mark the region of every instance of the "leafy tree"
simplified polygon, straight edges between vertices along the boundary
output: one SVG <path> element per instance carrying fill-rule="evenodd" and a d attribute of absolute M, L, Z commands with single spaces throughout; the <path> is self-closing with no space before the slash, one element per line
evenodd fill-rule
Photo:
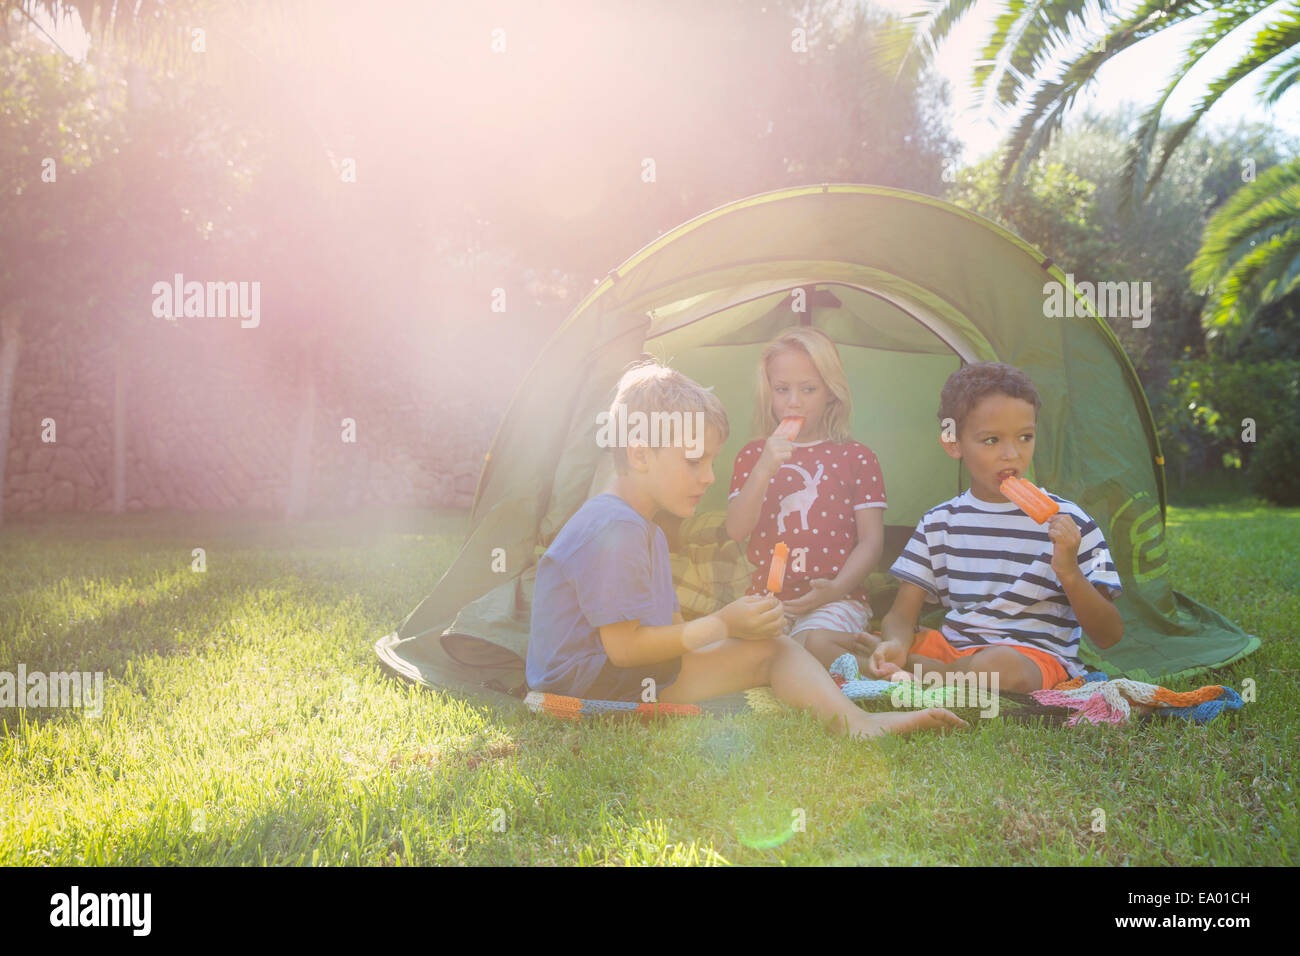
<path fill-rule="evenodd" d="M 1269 0 L 1142 0 L 1135 6 L 1115 0 L 1005 0 L 972 75 L 973 84 L 990 100 L 1021 115 L 1004 148 L 1002 172 L 1007 183 L 1018 184 L 1027 165 L 1047 147 L 1077 95 L 1096 79 L 1099 70 L 1113 57 L 1169 29 L 1198 19 L 1203 30 L 1188 44 L 1167 85 L 1159 90 L 1129 139 L 1122 176 L 1125 206 L 1147 200 L 1176 152 L 1204 116 L 1236 85 L 1266 68 L 1261 98 L 1274 104 L 1300 79 L 1300 2 Z M 906 19 L 906 27 L 893 35 L 887 49 L 903 75 L 909 75 L 932 57 L 939 44 L 974 6 L 974 0 L 934 0 Z M 1189 116 L 1162 134 L 1165 108 L 1173 92 L 1198 64 L 1215 53 L 1236 31 L 1257 16 L 1264 18 L 1254 29 L 1249 48 L 1210 83 Z"/>
<path fill-rule="evenodd" d="M 79 24 L 101 49 L 127 55 L 165 70 L 190 72 L 196 63 L 188 55 L 194 42 L 193 27 L 218 7 L 214 0 L 133 0 L 129 5 L 112 0 L 0 0 L 0 44 L 7 46 L 23 37 L 36 34 L 67 55 L 43 24 L 49 22 L 59 26 L 69 23 Z M 243 0 L 228 0 L 222 5 L 228 10 L 245 7 Z"/>
<path fill-rule="evenodd" d="M 0 365 L 0 440 L 7 443 L 14 382 L 24 324 L 57 324 L 71 332 L 93 326 L 107 329 L 115 352 L 113 498 L 115 511 L 125 510 L 125 367 L 121 357 L 132 330 L 151 320 L 148 293 L 155 281 L 173 275 L 177 261 L 203 254 L 229 205 L 233 162 L 229 148 L 212 142 L 213 117 L 187 78 L 170 77 L 163 83 L 105 50 L 86 61 L 74 60 L 31 33 L 0 47 L 0 77 L 4 77 L 4 147 L 0 162 L 13 189 L 4 193 L 1 242 L 6 253 L 0 267 L 0 288 L 6 290 Z M 0 446 L 0 462 L 7 460 L 7 447 Z"/>
<path fill-rule="evenodd" d="M 1204 309 L 1204 319 L 1210 339 L 1222 338 L 1231 346 L 1239 346 L 1267 315 L 1290 320 L 1290 330 L 1295 332 L 1295 311 L 1285 300 L 1300 284 L 1300 160 L 1266 170 L 1257 180 L 1242 187 L 1218 210 L 1205 229 L 1201 246 L 1191 266 L 1192 284 L 1208 294 Z M 1300 349 L 1300 341 L 1292 338 L 1291 347 Z M 1273 335 L 1273 349 L 1281 345 Z"/>
<path fill-rule="evenodd" d="M 1145 216 L 1124 216 L 1121 174 L 1125 160 L 1121 133 L 1132 121 L 1128 112 L 1107 115 L 1088 114 L 1069 125 L 1037 161 L 1027 167 L 1022 188 L 1009 194 L 1004 191 L 999 161 L 994 157 L 961 172 L 949 198 L 1003 223 L 1042 250 L 1078 280 L 1150 282 L 1152 308 L 1151 325 L 1137 330 L 1125 319 L 1111 320 L 1111 327 L 1127 349 L 1146 385 L 1158 387 L 1168 378 L 1170 363 L 1183 356 L 1204 354 L 1206 338 L 1199 319 L 1203 298 L 1189 286 L 1187 272 L 1213 208 L 1242 181 L 1242 157 L 1249 157 L 1265 171 L 1284 158 L 1288 147 L 1270 128 L 1252 124 L 1195 134 L 1172 162 L 1148 202 Z"/>
<path fill-rule="evenodd" d="M 0 196 L 0 305 L 0 520 L 17 364 L 22 350 L 24 323 L 51 318 L 67 291 L 76 268 L 85 262 L 73 254 L 88 213 L 80 187 L 91 164 L 108 151 L 117 134 L 109 119 L 92 108 L 93 83 L 86 70 L 57 55 L 28 44 L 0 48 L 0 183 L 4 186 Z"/>
<path fill-rule="evenodd" d="M 957 154 L 942 117 L 945 90 L 931 77 L 882 97 L 886 76 L 868 52 L 885 19 L 846 0 L 724 0 L 702 7 L 693 0 L 650 0 L 605 7 L 566 1 L 541 9 L 526 0 L 508 0 L 487 13 L 470 5 L 397 4 L 382 19 L 364 5 L 322 0 L 304 18 L 299 4 L 0 2 L 9 37 L 46 37 L 33 22 L 49 16 L 77 19 L 90 32 L 92 61 L 129 62 L 142 74 L 121 117 L 141 145 L 157 130 L 165 147 L 166 120 L 149 114 L 149 100 L 192 114 L 178 119 L 174 138 L 200 167 L 182 178 L 174 151 L 153 162 L 145 145 L 97 168 L 95 208 L 110 212 L 157 199 L 132 241 L 112 245 L 113 231 L 67 224 L 101 275 L 82 284 L 97 308 L 124 307 L 115 289 L 136 288 L 138 270 L 157 276 L 203 271 L 264 280 L 267 309 L 277 296 L 277 319 L 259 332 L 266 363 L 299 394 L 291 505 L 303 507 L 315 409 L 354 392 L 389 390 L 406 400 L 416 378 L 437 380 L 454 347 L 457 365 L 481 368 L 467 397 L 493 413 L 551 328 L 611 266 L 680 221 L 752 192 L 826 180 L 867 181 L 939 193 L 945 160 Z M 378 342 L 401 354 L 379 383 L 353 360 Z M 180 204 L 184 241 L 161 248 L 151 237 Z M 489 314 L 489 298 L 498 285 L 510 293 L 510 321 Z M 504 23 L 509 36 L 499 55 L 491 49 L 492 30 Z M 189 43 L 196 24 L 206 32 L 206 50 L 198 56 Z M 223 176 L 212 175 L 210 159 L 229 164 Z M 345 163 L 355 163 L 355 182 L 341 179 Z M 658 175 L 642 179 L 648 157 Z"/>

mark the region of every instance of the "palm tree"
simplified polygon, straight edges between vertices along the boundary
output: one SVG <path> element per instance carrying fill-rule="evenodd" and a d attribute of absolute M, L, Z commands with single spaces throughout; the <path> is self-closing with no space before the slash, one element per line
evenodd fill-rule
<path fill-rule="evenodd" d="M 160 67 L 174 68 L 181 64 L 192 39 L 185 28 L 204 22 L 203 14 L 214 9 L 215 4 L 206 0 L 134 0 L 130 3 L 122 3 L 117 0 L 0 0 L 0 43 L 8 47 L 16 38 L 12 24 L 20 23 L 66 53 L 41 21 L 46 20 L 57 26 L 66 21 L 77 21 L 99 46 L 121 44 L 135 58 Z"/>
<path fill-rule="evenodd" d="M 1072 102 L 1111 58 L 1155 35 L 1190 20 L 1204 16 L 1204 31 L 1188 45 L 1169 82 L 1142 116 L 1129 144 L 1124 179 L 1127 206 L 1145 202 L 1173 154 L 1200 120 L 1230 89 L 1267 66 L 1261 98 L 1275 104 L 1300 78 L 1300 0 L 1141 0 L 1135 10 L 1113 0 L 1005 0 L 972 77 L 977 90 L 1003 107 L 1019 109 L 1019 119 L 1005 146 L 1002 174 L 1009 183 L 1020 181 L 1023 168 L 1038 156 L 1059 127 Z M 904 19 L 884 50 L 902 73 L 912 73 L 931 60 L 938 46 L 974 4 L 976 0 L 922 0 L 922 9 Z M 1189 116 L 1170 129 L 1162 130 L 1163 114 L 1171 95 L 1192 69 L 1252 19 L 1262 15 L 1249 47 L 1229 68 L 1211 82 Z M 1100 22 L 1100 28 L 1090 28 L 1088 21 Z"/>
<path fill-rule="evenodd" d="M 1261 311 L 1295 290 L 1300 283 L 1300 161 L 1270 168 L 1253 183 L 1248 183 L 1230 197 L 1206 226 L 1201 247 L 1190 268 L 1193 286 L 1208 295 L 1202 315 L 1209 336 L 1237 340 L 1251 328 Z"/>

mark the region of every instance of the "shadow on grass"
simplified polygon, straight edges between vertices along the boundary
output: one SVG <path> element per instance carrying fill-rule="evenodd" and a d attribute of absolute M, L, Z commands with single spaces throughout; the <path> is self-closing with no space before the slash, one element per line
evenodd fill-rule
<path fill-rule="evenodd" d="M 258 646 L 264 656 L 301 663 L 302 645 L 328 647 L 331 654 L 357 630 L 356 649 L 367 654 L 376 635 L 408 613 L 424 587 L 408 570 L 401 573 L 403 582 L 368 559 L 296 560 L 277 554 L 246 556 L 200 573 L 191 570 L 189 553 L 163 553 L 135 557 L 131 571 L 111 574 L 112 565 L 86 569 L 100 576 L 78 579 L 75 572 L 43 586 L 10 593 L 0 600 L 0 660 L 11 673 L 22 663 L 28 674 L 65 672 L 98 673 L 138 693 L 148 693 L 149 678 L 130 666 L 143 660 L 191 656 L 242 656 L 231 645 Z M 25 718 L 32 725 L 82 720 L 79 709 L 27 708 Z M 17 720 L 0 720 L 8 728 L 0 733 L 13 734 Z M 344 628 L 322 636 L 339 620 L 346 619 Z"/>
<path fill-rule="evenodd" d="M 116 541 L 157 544 L 202 542 L 233 543 L 245 548 L 340 547 L 370 547 L 390 536 L 454 535 L 462 538 L 467 529 L 468 513 L 461 509 L 386 509 L 325 516 L 312 515 L 290 522 L 267 513 L 239 510 L 224 512 L 143 512 L 118 515 L 71 513 L 8 515 L 0 529 L 0 554 L 9 545 L 24 541 L 39 542 Z"/>
<path fill-rule="evenodd" d="M 392 578 L 423 576 L 431 588 L 439 568 L 419 569 L 420 557 L 450 560 L 455 551 L 448 541 L 464 529 L 464 513 L 433 515 L 388 512 L 288 524 L 251 518 L 204 515 L 50 516 L 7 524 L 0 532 L 0 594 L 0 651 L 59 657 L 61 665 L 112 665 L 124 653 L 173 653 L 186 647 L 159 633 L 218 627 L 250 592 L 269 588 L 288 591 L 288 599 L 308 606 L 387 589 Z M 203 547 L 208 568 L 202 575 L 192 570 L 194 547 Z M 423 593 L 415 591 L 411 604 L 383 610 L 396 621 L 404 617 Z M 78 620 L 77 612 L 94 613 L 93 619 Z"/>

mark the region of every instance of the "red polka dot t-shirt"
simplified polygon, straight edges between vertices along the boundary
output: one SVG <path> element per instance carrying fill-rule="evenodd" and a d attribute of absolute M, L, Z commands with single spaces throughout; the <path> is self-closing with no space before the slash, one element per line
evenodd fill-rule
<path fill-rule="evenodd" d="M 788 601 L 808 592 L 812 578 L 834 579 L 857 542 L 855 513 L 862 508 L 886 508 L 884 481 L 876 455 L 860 442 L 816 442 L 795 445 L 792 456 L 769 483 L 758 522 L 749 540 L 748 558 L 756 567 L 748 593 L 764 593 L 774 544 L 783 540 L 791 550 L 780 600 Z M 763 438 L 747 443 L 736 456 L 729 497 L 734 498 L 743 487 L 763 451 Z M 867 591 L 861 585 L 847 596 L 868 603 Z M 806 548 L 802 570 L 797 570 L 797 550 Z"/>

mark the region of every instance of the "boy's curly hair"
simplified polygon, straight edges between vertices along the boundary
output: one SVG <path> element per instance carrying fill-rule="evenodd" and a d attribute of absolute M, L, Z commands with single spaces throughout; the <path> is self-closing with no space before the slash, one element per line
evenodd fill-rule
<path fill-rule="evenodd" d="M 948 418 L 954 420 L 958 435 L 970 412 L 982 398 L 990 394 L 1001 394 L 1026 401 L 1033 405 L 1036 417 L 1041 407 L 1041 400 L 1033 383 L 1022 370 L 1004 363 L 981 362 L 965 365 L 950 376 L 942 387 L 938 417 L 941 423 Z"/>

